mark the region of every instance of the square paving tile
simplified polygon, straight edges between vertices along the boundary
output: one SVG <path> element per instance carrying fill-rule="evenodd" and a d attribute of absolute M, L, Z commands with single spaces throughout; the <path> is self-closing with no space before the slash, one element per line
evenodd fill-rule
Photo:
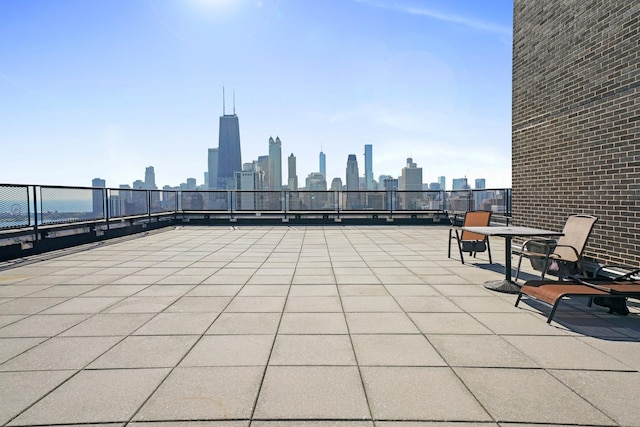
<path fill-rule="evenodd" d="M 404 334 L 416 334 L 420 332 L 405 313 L 346 313 L 346 317 L 349 328 L 350 334 L 391 334 L 395 333 Z"/>
<path fill-rule="evenodd" d="M 142 290 L 146 288 L 149 285 L 115 285 L 107 284 L 109 285 L 104 285 L 97 288 L 84 294 L 84 296 L 91 297 L 127 297 L 133 295 Z"/>
<path fill-rule="evenodd" d="M 354 355 L 352 346 L 348 335 L 279 335 L 276 339 L 272 354 L 268 364 L 273 365 L 355 365 L 356 361 Z"/>
<path fill-rule="evenodd" d="M 231 297 L 197 297 L 183 296 L 166 309 L 166 312 L 187 313 L 195 313 L 199 312 L 210 313 L 220 313 L 225 309 L 231 300 Z"/>
<path fill-rule="evenodd" d="M 295 284 L 290 287 L 289 297 L 319 296 L 338 296 L 338 289 L 336 285 L 330 284 L 303 284 L 297 285 Z"/>
<path fill-rule="evenodd" d="M 152 313 L 144 313 L 142 314 L 98 314 L 93 316 L 60 334 L 62 336 L 124 336 L 129 335 L 154 316 Z"/>
<path fill-rule="evenodd" d="M 56 387 L 76 372 L 74 371 L 33 371 L 29 372 L 0 372 L 0 408 L 0 424 L 3 425 Z"/>
<path fill-rule="evenodd" d="M 207 330 L 206 334 L 260 334 L 275 335 L 280 321 L 281 313 L 221 313 L 211 327 Z"/>
<path fill-rule="evenodd" d="M 208 329 L 219 314 L 216 312 L 197 312 L 183 313 L 163 312 L 156 315 L 139 329 L 135 331 L 135 335 L 201 335 Z"/>
<path fill-rule="evenodd" d="M 41 343 L 46 338 L 0 338 L 0 364 L 1 364 L 10 359 Z"/>
<path fill-rule="evenodd" d="M 285 297 L 235 297 L 224 311 L 227 312 L 282 312 L 285 304 Z"/>
<path fill-rule="evenodd" d="M 194 336 L 129 336 L 108 351 L 88 366 L 88 369 L 111 369 L 134 368 L 152 368 L 175 367 L 178 363 L 196 341 L 198 337 Z"/>
<path fill-rule="evenodd" d="M 201 285 L 197 286 L 185 295 L 190 297 L 199 296 L 235 296 L 239 292 L 243 285 L 233 284 L 228 285 L 220 284 L 218 285 Z"/>
<path fill-rule="evenodd" d="M 416 297 L 423 296 L 427 297 L 434 296 L 442 296 L 439 292 L 430 285 L 417 285 L 394 285 L 386 287 L 388 293 L 395 297 Z"/>
<path fill-rule="evenodd" d="M 288 285 L 245 285 L 242 289 L 237 295 L 242 297 L 246 296 L 280 296 L 282 297 L 287 296 L 290 286 Z"/>
<path fill-rule="evenodd" d="M 69 299 L 65 297 L 59 298 L 50 298 L 22 297 L 21 298 L 17 298 L 0 305 L 0 315 L 17 315 L 21 314 L 28 315 L 38 313 L 63 302 Z"/>
<path fill-rule="evenodd" d="M 387 289 L 384 285 L 359 285 L 342 285 L 338 286 L 339 291 L 341 296 L 345 297 L 350 296 L 389 296 L 389 293 Z"/>
<path fill-rule="evenodd" d="M 390 296 L 342 296 L 342 302 L 345 312 L 398 312 L 402 311 L 400 307 L 396 302 L 394 298 Z"/>
<path fill-rule="evenodd" d="M 30 316 L 0 328 L 0 337 L 48 337 L 55 336 L 81 322 L 91 315 L 38 315 Z"/>
<path fill-rule="evenodd" d="M 417 325 L 421 332 L 428 334 L 493 334 L 490 330 L 467 313 L 410 313 L 409 316 Z"/>
<path fill-rule="evenodd" d="M 354 367 L 335 366 L 331 367 L 289 366 L 270 366 L 267 370 L 254 415 L 258 419 L 293 419 L 298 420 L 313 419 L 317 420 L 362 419 L 370 418 L 369 411 L 358 369 Z"/>
<path fill-rule="evenodd" d="M 572 336 L 507 336 L 503 338 L 523 353 L 536 362 L 543 368 L 558 369 L 610 370 L 633 370 L 634 368 L 621 362 Z"/>
<path fill-rule="evenodd" d="M 45 424 L 69 424 L 111 422 L 124 422 L 130 419 L 167 374 L 167 369 L 121 369 L 115 370 L 82 371 L 23 413 L 9 424 L 13 426 Z"/>
<path fill-rule="evenodd" d="M 134 421 L 189 420 L 200 420 L 249 419 L 251 415 L 265 367 L 191 367 L 189 368 L 178 368 L 173 371 L 134 417 Z"/>
<path fill-rule="evenodd" d="M 493 418 L 496 422 L 518 422 L 556 424 L 571 424 L 610 425 L 615 424 L 609 418 L 545 371 L 536 369 L 508 369 L 454 368 L 462 380 Z"/>
<path fill-rule="evenodd" d="M 285 312 L 342 312 L 342 305 L 339 296 L 314 296 L 294 297 L 290 296 L 287 300 L 285 307 Z"/>
<path fill-rule="evenodd" d="M 561 370 L 550 372 L 565 384 L 605 414 L 621 425 L 640 425 L 640 413 L 635 405 L 629 403 L 627 397 L 640 396 L 640 373 L 634 372 L 574 371 Z M 602 386 L 607 383 L 611 386 Z"/>
<path fill-rule="evenodd" d="M 430 343 L 421 335 L 396 335 L 377 334 L 373 335 L 357 335 L 351 336 L 357 357 L 359 366 L 446 366 L 445 362 L 438 354 Z"/>
<path fill-rule="evenodd" d="M 142 297 L 132 296 L 123 300 L 106 310 L 109 313 L 157 313 L 163 311 L 177 299 L 176 297 Z"/>
<path fill-rule="evenodd" d="M 340 313 L 283 313 L 279 331 L 280 334 L 347 334 L 348 332 L 344 314 Z"/>
<path fill-rule="evenodd" d="M 181 363 L 181 366 L 187 367 L 192 366 L 265 366 L 272 348 L 274 339 L 272 335 L 208 335 L 201 338 Z"/>
<path fill-rule="evenodd" d="M 155 284 L 145 288 L 137 293 L 136 296 L 144 297 L 157 296 L 172 296 L 181 297 L 195 287 L 194 285 L 176 284 Z"/>
<path fill-rule="evenodd" d="M 86 314 L 98 313 L 112 306 L 123 299 L 122 297 L 75 297 L 43 311 L 42 314 Z"/>
<path fill-rule="evenodd" d="M 402 309 L 406 312 L 420 312 L 425 313 L 448 312 L 460 312 L 464 311 L 461 309 L 448 298 L 440 296 L 397 296 L 396 300 Z"/>
<path fill-rule="evenodd" d="M 371 409 L 375 419 L 390 420 L 471 421 L 491 421 L 491 417 L 485 411 L 457 377 L 449 368 L 441 367 L 362 367 L 361 371 Z"/>
<path fill-rule="evenodd" d="M 479 367 L 514 367 L 512 368 L 540 367 L 537 364 L 502 338 L 495 335 L 429 335 L 428 339 L 450 366 Z"/>
<path fill-rule="evenodd" d="M 0 370 L 4 371 L 27 370 L 51 370 L 80 369 L 84 367 L 118 342 L 122 338 L 116 337 L 67 337 L 57 338 L 51 338 L 51 339 L 0 365 Z"/>

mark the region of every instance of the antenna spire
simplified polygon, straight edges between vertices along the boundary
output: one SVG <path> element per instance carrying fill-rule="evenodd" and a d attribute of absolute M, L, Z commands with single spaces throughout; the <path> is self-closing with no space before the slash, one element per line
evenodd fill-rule
<path fill-rule="evenodd" d="M 225 115 L 225 89 L 223 85 L 223 115 Z"/>

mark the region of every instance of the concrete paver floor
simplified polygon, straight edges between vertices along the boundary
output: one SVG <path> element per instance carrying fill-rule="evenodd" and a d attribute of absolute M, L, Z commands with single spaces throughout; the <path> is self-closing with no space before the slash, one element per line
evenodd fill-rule
<path fill-rule="evenodd" d="M 504 252 L 501 239 L 492 239 L 494 266 L 483 253 L 463 264 L 447 257 L 448 228 L 407 226 L 243 227 L 182 227 L 32 258 L 0 271 L 0 426 L 63 425 L 122 426 L 255 427 L 413 427 L 458 422 L 462 425 L 640 425 L 640 413 L 634 405 L 640 394 L 640 308 L 630 300 L 631 315 L 621 318 L 577 299 L 561 306 L 551 326 L 546 324 L 547 308 L 529 300 L 514 308 L 515 296 L 488 291 L 481 283 L 503 277 Z"/>

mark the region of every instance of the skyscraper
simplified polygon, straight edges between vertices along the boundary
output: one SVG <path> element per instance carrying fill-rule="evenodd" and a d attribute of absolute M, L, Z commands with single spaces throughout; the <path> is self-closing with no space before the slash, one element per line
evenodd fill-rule
<path fill-rule="evenodd" d="M 360 194 L 356 192 L 359 190 L 359 173 L 357 161 L 357 158 L 355 154 L 349 154 L 348 158 L 346 170 L 346 191 L 354 191 L 357 193 L 346 193 L 346 209 L 356 209 L 360 207 Z"/>
<path fill-rule="evenodd" d="M 290 190 L 294 191 L 298 191 L 298 179 L 296 171 L 296 158 L 292 152 L 288 159 L 288 186 Z"/>
<path fill-rule="evenodd" d="M 104 195 L 103 190 L 92 190 L 92 204 L 93 208 L 92 211 L 95 217 L 102 217 L 104 210 Z M 94 178 L 92 181 L 92 187 L 97 188 L 106 188 L 106 180 L 99 178 Z"/>
<path fill-rule="evenodd" d="M 270 136 L 269 141 L 269 190 L 278 191 L 282 189 L 282 165 L 281 142 L 278 136 L 275 141 Z"/>
<path fill-rule="evenodd" d="M 446 181 L 446 180 L 445 176 L 439 176 L 438 179 L 437 179 L 440 186 L 440 190 L 446 190 L 446 185 L 445 187 Z"/>
<path fill-rule="evenodd" d="M 349 154 L 347 163 L 346 172 L 346 191 L 355 191 L 359 190 L 359 172 L 358 167 L 357 158 L 355 154 Z"/>
<path fill-rule="evenodd" d="M 320 173 L 325 177 L 325 181 L 327 177 L 326 174 L 326 158 L 325 154 L 321 151 L 320 150 L 319 157 L 319 163 Z"/>
<path fill-rule="evenodd" d="M 224 88 L 223 91 L 223 114 L 220 118 L 219 132 L 218 163 L 218 189 L 234 189 L 235 172 L 242 170 L 239 124 L 238 116 L 235 113 L 235 96 L 234 101 L 233 114 L 229 115 L 225 114 L 224 97 Z"/>
<path fill-rule="evenodd" d="M 403 203 L 403 208 L 408 209 L 417 209 L 416 202 L 421 199 L 422 185 L 422 168 L 418 168 L 416 163 L 414 163 L 412 158 L 407 158 L 407 164 L 402 170 L 402 190 L 409 193 L 403 193 L 401 199 Z"/>
<path fill-rule="evenodd" d="M 486 180 L 483 178 L 478 178 L 480 179 L 475 179 L 475 189 L 486 189 Z"/>
<path fill-rule="evenodd" d="M 365 144 L 365 150 L 364 154 L 365 158 L 365 186 L 366 190 L 374 190 L 374 183 L 372 167 L 372 144 Z"/>
<path fill-rule="evenodd" d="M 144 188 L 151 190 L 155 190 L 157 189 L 155 181 L 155 176 L 154 167 L 150 166 L 146 168 L 145 173 Z"/>
<path fill-rule="evenodd" d="M 462 178 L 454 178 L 452 182 L 452 189 L 455 190 L 459 190 L 470 189 L 468 182 L 466 177 Z"/>
<path fill-rule="evenodd" d="M 208 148 L 208 176 L 207 185 L 209 190 L 216 190 L 218 181 L 218 164 L 219 148 Z"/>

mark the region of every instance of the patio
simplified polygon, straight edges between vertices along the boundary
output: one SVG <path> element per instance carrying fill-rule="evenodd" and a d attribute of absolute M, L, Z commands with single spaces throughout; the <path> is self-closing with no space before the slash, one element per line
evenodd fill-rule
<path fill-rule="evenodd" d="M 491 238 L 494 266 L 488 264 L 486 252 L 464 265 L 447 257 L 447 226 L 199 227 L 189 225 L 38 256 L 0 271 L 0 425 L 185 426 L 268 427 L 289 426 L 410 427 L 458 421 L 466 426 L 528 424 L 640 425 L 640 413 L 629 399 L 640 395 L 640 306 L 631 300 L 629 317 L 610 315 L 601 307 L 588 308 L 582 299 L 562 305 L 550 326 L 545 323 L 548 308 L 526 301 L 514 308 L 516 296 L 488 291 L 481 283 L 503 277 L 503 239 Z"/>

